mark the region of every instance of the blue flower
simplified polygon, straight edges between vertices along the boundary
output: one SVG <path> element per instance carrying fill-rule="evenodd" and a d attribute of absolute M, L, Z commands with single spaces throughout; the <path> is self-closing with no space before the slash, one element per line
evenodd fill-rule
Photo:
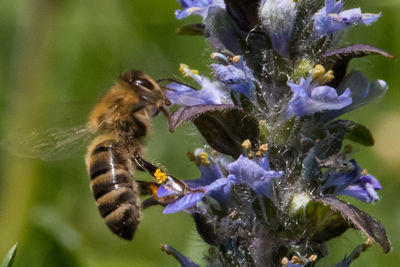
<path fill-rule="evenodd" d="M 165 251 L 168 255 L 171 255 L 180 263 L 181 267 L 199 267 L 199 265 L 198 265 L 191 260 L 190 258 L 186 257 L 179 252 L 177 250 L 170 246 L 165 244 L 161 244 L 161 250 Z"/>
<path fill-rule="evenodd" d="M 268 34 L 272 44 L 273 49 L 277 51 L 281 56 L 286 56 L 291 33 L 293 28 L 296 17 L 297 10 L 295 1 L 291 0 L 264 0 L 260 6 L 259 15 L 261 23 Z"/>
<path fill-rule="evenodd" d="M 328 121 L 341 115 L 345 113 L 360 107 L 366 104 L 375 99 L 378 99 L 385 95 L 388 89 L 388 86 L 386 82 L 382 80 L 375 80 L 374 82 L 370 82 L 364 75 L 357 71 L 352 71 L 344 80 L 338 87 L 338 91 L 342 91 L 346 88 L 351 88 L 352 94 L 352 103 L 339 110 L 332 111 L 328 111 L 324 112 L 324 121 Z"/>
<path fill-rule="evenodd" d="M 209 9 L 212 7 L 216 7 L 225 8 L 225 4 L 223 0 L 178 0 L 182 6 L 183 10 L 176 10 L 175 13 L 177 19 L 182 19 L 188 16 L 193 15 L 199 15 L 203 17 L 204 20 L 207 17 Z"/>
<path fill-rule="evenodd" d="M 196 90 L 189 86 L 180 83 L 174 82 L 167 85 L 166 95 L 172 104 L 177 104 L 183 106 L 192 106 L 206 104 L 232 104 L 232 101 L 230 97 L 228 92 L 221 89 L 216 82 L 212 82 L 207 78 L 203 76 L 198 75 L 196 71 L 190 69 L 187 65 L 181 64 L 180 68 L 184 75 L 193 79 L 201 86 L 201 90 Z"/>
<path fill-rule="evenodd" d="M 352 99 L 350 96 L 350 90 L 348 87 L 342 95 L 338 95 L 336 89 L 329 86 L 318 86 L 318 83 L 312 82 L 312 73 L 308 79 L 301 78 L 300 84 L 296 84 L 288 82 L 288 86 L 292 89 L 293 95 L 287 106 L 287 108 L 284 112 L 284 119 L 287 120 L 294 116 L 300 116 L 309 115 L 326 110 L 338 110 L 344 108 L 352 103 Z"/>
<path fill-rule="evenodd" d="M 328 170 L 324 175 L 326 182 L 323 187 L 324 190 L 330 188 L 334 187 L 333 195 L 341 195 L 341 194 L 350 196 L 364 202 L 374 202 L 380 199 L 376 191 L 382 189 L 382 187 L 377 179 L 373 176 L 369 174 L 365 174 L 354 159 L 349 162 L 354 165 L 354 170 L 349 173 L 338 173 L 332 170 Z"/>
<path fill-rule="evenodd" d="M 325 6 L 317 12 L 314 16 L 314 30 L 320 34 L 324 35 L 328 34 L 345 29 L 353 25 L 356 25 L 362 23 L 368 25 L 378 20 L 381 14 L 362 13 L 360 8 L 356 8 L 347 10 L 341 12 L 343 5 L 343 1 L 330 0 L 326 0 Z"/>
<path fill-rule="evenodd" d="M 221 191 L 222 196 L 228 190 L 223 188 L 227 185 L 228 179 L 222 177 L 222 174 L 218 165 L 214 162 L 210 160 L 206 159 L 208 163 L 202 162 L 198 162 L 198 166 L 202 176 L 198 179 L 184 181 L 189 187 L 192 191 L 187 192 L 183 195 L 177 200 L 170 204 L 164 209 L 163 213 L 165 214 L 174 213 L 191 207 L 204 198 L 205 195 L 208 195 L 222 202 L 225 202 L 223 198 L 215 191 Z M 170 191 L 165 189 L 160 189 L 164 187 L 161 185 L 157 196 L 161 197 L 160 193 L 161 194 L 166 195 L 165 191 Z M 202 149 L 197 149 L 194 155 L 197 160 L 199 158 L 199 154 L 204 153 Z"/>
<path fill-rule="evenodd" d="M 182 196 L 172 203 L 166 206 L 166 207 L 163 211 L 164 214 L 169 214 L 178 212 L 187 209 L 196 205 L 200 201 L 207 195 L 213 197 L 216 191 L 223 187 L 227 184 L 228 180 L 225 178 L 221 178 L 208 185 L 195 188 L 191 189 L 194 191 L 185 192 Z"/>
<path fill-rule="evenodd" d="M 255 160 L 250 160 L 249 158 L 242 155 L 235 161 L 231 163 L 227 166 L 229 173 L 228 179 L 235 181 L 236 184 L 246 184 L 252 188 L 256 193 L 260 201 L 264 196 L 272 199 L 273 194 L 272 189 L 271 179 L 280 177 L 284 174 L 283 171 L 274 171 L 269 169 L 269 163 L 267 153 L 264 158 Z"/>
<path fill-rule="evenodd" d="M 359 178 L 355 183 L 348 186 L 339 192 L 338 193 L 338 194 L 342 194 L 350 196 L 364 202 L 374 202 L 378 200 L 379 200 L 379 196 L 376 191 L 382 189 L 382 187 L 377 179 L 373 176 L 369 174 L 368 174 Z"/>
<path fill-rule="evenodd" d="M 248 97 L 254 96 L 255 92 L 255 79 L 251 71 L 240 56 L 236 57 L 230 62 L 226 56 L 219 53 L 212 53 L 213 58 L 217 57 L 221 60 L 225 62 L 225 64 L 212 64 L 211 66 L 215 73 L 216 78 L 220 81 L 231 90 L 232 90 L 240 94 L 244 94 Z"/>
<path fill-rule="evenodd" d="M 242 155 L 235 161 L 228 164 L 227 169 L 229 172 L 227 178 L 223 177 L 218 166 L 212 160 L 208 165 L 203 164 L 199 166 L 202 176 L 198 179 L 185 181 L 192 191 L 184 194 L 177 200 L 167 206 L 162 213 L 166 214 L 173 213 L 192 207 L 206 196 L 216 199 L 223 209 L 232 205 L 231 188 L 232 184 L 247 184 L 255 191 L 260 201 L 264 196 L 272 199 L 272 188 L 271 179 L 279 177 L 283 175 L 283 171 L 278 172 L 270 170 L 269 166 L 268 155 L 260 159 L 252 160 Z M 159 193 L 163 196 L 168 195 L 163 188 Z"/>

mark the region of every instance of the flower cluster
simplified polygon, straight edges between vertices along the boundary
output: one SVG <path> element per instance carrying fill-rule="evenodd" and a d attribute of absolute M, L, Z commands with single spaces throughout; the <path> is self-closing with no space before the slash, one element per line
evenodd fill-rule
<path fill-rule="evenodd" d="M 357 71 L 347 72 L 348 63 L 354 58 L 373 54 L 391 58 L 389 54 L 373 46 L 358 44 L 342 47 L 337 45 L 343 31 L 355 25 L 369 25 L 378 20 L 381 14 L 362 13 L 360 8 L 344 9 L 344 2 L 335 0 L 296 1 L 292 0 L 197 0 L 178 0 L 183 8 L 174 12 L 179 20 L 194 14 L 202 17 L 202 24 L 184 26 L 177 32 L 190 35 L 199 34 L 207 38 L 213 48 L 210 66 L 214 79 L 207 78 L 185 64 L 181 64 L 180 69 L 184 77 L 194 80 L 199 88 L 175 81 L 167 85 L 167 97 L 180 108 L 170 117 L 170 131 L 187 121 L 193 122 L 209 146 L 205 149 L 198 149 L 188 157 L 196 163 L 201 173 L 201 178 L 183 181 L 179 191 L 167 184 L 159 186 L 158 198 L 173 196 L 164 209 L 165 214 L 183 211 L 193 216 L 199 234 L 211 247 L 207 258 L 211 266 L 310 266 L 326 254 L 326 241 L 342 234 L 350 227 L 355 227 L 386 252 L 390 251 L 390 243 L 382 226 L 376 219 L 336 197 L 346 195 L 364 202 L 379 201 L 378 190 L 383 189 L 377 179 L 359 166 L 353 156 L 352 148 L 348 141 L 368 146 L 373 145 L 373 136 L 366 127 L 350 120 L 336 119 L 341 115 L 384 95 L 389 87 L 383 80 L 370 81 Z M 348 266 L 352 260 L 344 259 L 339 266 Z"/>

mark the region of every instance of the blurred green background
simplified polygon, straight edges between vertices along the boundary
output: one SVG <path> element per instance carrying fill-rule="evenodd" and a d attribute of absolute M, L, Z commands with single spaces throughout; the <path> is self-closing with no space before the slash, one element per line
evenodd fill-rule
<path fill-rule="evenodd" d="M 206 74 L 210 50 L 201 37 L 178 37 L 174 30 L 185 23 L 199 21 L 192 17 L 181 23 L 174 18 L 173 11 L 179 7 L 175 0 L 148 0 L 144 1 L 124 0 L 2 0 L 0 8 L 0 136 L 4 140 L 39 129 L 67 127 L 84 123 L 90 108 L 108 88 L 120 73 L 133 68 L 142 69 L 157 79 L 179 76 L 178 63 L 184 62 Z M 177 266 L 173 258 L 162 253 L 159 249 L 160 243 L 168 243 L 200 263 L 206 247 L 196 234 L 190 218 L 186 214 L 162 215 L 159 207 L 148 209 L 132 243 L 127 242 L 112 235 L 99 215 L 88 186 L 89 182 L 83 160 L 84 148 L 63 160 L 48 162 L 16 156 L 11 145 L 2 142 L 3 149 L 0 153 L 0 260 L 15 242 L 19 243 L 15 266 Z M 400 238 L 398 232 L 400 225 L 399 177 L 400 167 L 400 79 L 398 61 L 372 57 L 353 61 L 352 67 L 362 70 L 371 79 L 383 78 L 390 86 L 390 90 L 384 99 L 362 108 L 346 116 L 370 127 L 376 138 L 376 146 L 371 148 L 356 147 L 356 155 L 360 165 L 379 178 L 384 188 L 381 192 L 381 201 L 372 206 L 353 201 L 359 207 L 380 219 L 387 228 L 394 250 L 385 256 L 375 245 L 352 266 L 396 266 L 400 260 Z M 199 173 L 186 157 L 186 152 L 203 143 L 192 126 L 186 125 L 173 134 L 168 133 L 166 120 L 159 116 L 152 136 L 149 140 L 147 158 L 168 167 L 169 172 L 183 178 L 197 178 Z M 365 43 L 380 47 L 400 57 L 400 2 L 396 0 L 365 1 L 349 1 L 351 6 L 360 6 L 367 12 L 383 12 L 383 17 L 371 27 L 357 27 L 346 34 L 344 43 Z M 331 266 L 364 240 L 358 232 L 351 231 L 330 243 L 331 255 L 321 266 Z M 137 174 L 142 179 L 149 179 L 143 174 Z"/>

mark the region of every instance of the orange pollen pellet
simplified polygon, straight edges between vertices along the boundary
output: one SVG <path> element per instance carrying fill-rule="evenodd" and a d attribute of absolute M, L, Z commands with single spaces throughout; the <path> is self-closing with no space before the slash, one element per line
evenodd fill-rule
<path fill-rule="evenodd" d="M 154 176 L 158 183 L 162 183 L 167 179 L 167 175 L 159 169 L 157 169 L 154 174 Z"/>

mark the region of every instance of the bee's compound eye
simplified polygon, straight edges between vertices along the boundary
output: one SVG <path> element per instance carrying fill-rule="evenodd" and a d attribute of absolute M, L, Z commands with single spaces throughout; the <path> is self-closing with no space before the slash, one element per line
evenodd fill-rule
<path fill-rule="evenodd" d="M 143 78 L 137 78 L 139 79 L 135 79 L 133 82 L 134 85 L 139 85 L 151 90 L 154 89 L 154 85 L 148 80 Z"/>

